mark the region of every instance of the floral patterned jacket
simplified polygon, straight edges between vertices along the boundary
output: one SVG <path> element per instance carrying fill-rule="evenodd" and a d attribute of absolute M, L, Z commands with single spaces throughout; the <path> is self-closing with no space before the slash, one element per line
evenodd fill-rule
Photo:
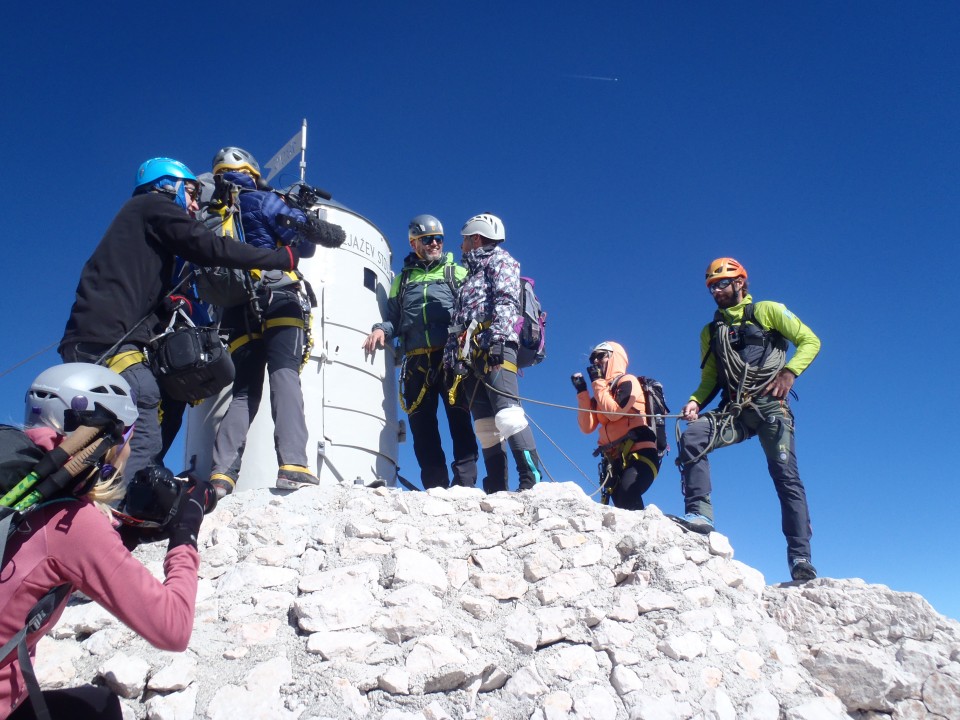
<path fill-rule="evenodd" d="M 448 367 L 453 367 L 455 360 L 460 333 L 474 320 L 488 326 L 474 334 L 478 346 L 485 351 L 493 344 L 518 343 L 517 326 L 521 316 L 520 303 L 521 288 L 519 263 L 498 244 L 482 246 L 464 254 L 462 262 L 468 273 L 460 289 L 452 321 L 454 330 L 448 339 L 443 362 Z"/>

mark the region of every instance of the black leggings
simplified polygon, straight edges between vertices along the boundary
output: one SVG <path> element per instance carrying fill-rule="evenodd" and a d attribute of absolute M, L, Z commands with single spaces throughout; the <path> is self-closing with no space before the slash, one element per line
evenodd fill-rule
<path fill-rule="evenodd" d="M 123 720 L 119 697 L 105 687 L 88 685 L 75 688 L 43 691 L 43 696 L 51 716 L 55 720 Z M 9 716 L 9 720 L 34 720 L 36 716 L 29 697 Z"/>
<path fill-rule="evenodd" d="M 661 460 L 658 456 L 656 450 L 647 448 L 637 452 L 643 459 L 633 456 L 624 470 L 620 472 L 612 491 L 612 498 L 615 506 L 622 509 L 633 510 L 641 510 L 645 508 L 642 496 L 652 485 L 660 468 Z"/>

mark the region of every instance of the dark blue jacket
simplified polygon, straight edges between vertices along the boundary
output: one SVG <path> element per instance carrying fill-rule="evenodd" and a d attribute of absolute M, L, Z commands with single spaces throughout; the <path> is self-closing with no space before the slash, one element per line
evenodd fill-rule
<path fill-rule="evenodd" d="M 257 189 L 255 179 L 243 172 L 228 172 L 223 174 L 227 180 L 243 188 L 238 198 L 242 228 L 245 242 L 256 247 L 273 249 L 281 245 L 297 244 L 301 257 L 312 257 L 315 252 L 315 246 L 308 242 L 297 243 L 298 233 L 296 229 L 280 225 L 278 219 L 282 214 L 291 217 L 298 222 L 305 222 L 306 216 L 300 209 L 289 207 L 277 193 Z"/>

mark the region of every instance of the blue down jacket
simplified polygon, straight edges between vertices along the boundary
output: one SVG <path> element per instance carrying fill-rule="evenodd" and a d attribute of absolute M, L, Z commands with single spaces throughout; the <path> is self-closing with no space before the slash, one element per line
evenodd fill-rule
<path fill-rule="evenodd" d="M 278 220 L 279 216 L 286 215 L 299 222 L 307 220 L 305 214 L 299 209 L 289 207 L 277 193 L 257 189 L 255 179 L 245 173 L 237 172 L 228 172 L 223 174 L 225 179 L 243 188 L 238 197 L 240 216 L 245 242 L 256 247 L 273 249 L 281 245 L 298 244 L 300 257 L 312 257 L 316 247 L 310 243 L 297 243 L 298 232 L 295 228 L 283 227 Z"/>

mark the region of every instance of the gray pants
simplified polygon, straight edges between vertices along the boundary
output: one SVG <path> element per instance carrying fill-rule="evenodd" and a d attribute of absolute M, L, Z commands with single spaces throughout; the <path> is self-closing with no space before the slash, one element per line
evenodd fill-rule
<path fill-rule="evenodd" d="M 517 374 L 502 366 L 494 372 L 485 372 L 485 357 L 481 354 L 474 359 L 474 364 L 478 367 L 471 371 L 460 391 L 466 394 L 471 413 L 476 423 L 483 420 L 494 421 L 499 413 L 512 408 L 520 409 L 520 402 L 515 399 L 519 394 Z M 518 471 L 520 490 L 531 489 L 541 478 L 540 463 L 532 430 L 524 424 L 523 429 L 506 438 Z M 483 447 L 484 461 L 487 473 L 483 488 L 489 493 L 507 490 L 507 463 L 501 445 Z M 516 364 L 517 349 L 508 344 L 504 349 L 504 360 Z"/>
<path fill-rule="evenodd" d="M 309 466 L 306 451 L 308 435 L 304 414 L 304 404 L 299 372 L 304 350 L 305 332 L 302 326 L 306 315 L 298 293 L 295 287 L 272 292 L 263 319 L 263 330 L 259 318 L 252 317 L 245 307 L 226 310 L 221 326 L 230 328 L 231 344 L 246 339 L 231 352 L 236 372 L 231 401 L 218 429 L 213 452 L 213 473 L 226 475 L 236 480 L 239 474 L 248 431 L 261 403 L 265 373 L 269 374 L 271 409 L 275 428 L 274 441 L 279 465 Z"/>
<path fill-rule="evenodd" d="M 723 433 L 716 437 L 709 451 L 696 459 L 707 448 L 711 438 L 711 419 L 716 419 L 717 413 L 706 413 L 688 426 L 682 435 L 678 456 L 681 467 L 682 488 L 685 500 L 685 511 L 713 518 L 709 454 L 714 449 L 729 446 L 757 436 L 765 454 L 768 468 L 780 501 L 783 533 L 786 538 L 788 560 L 798 557 L 811 558 L 810 540 L 812 533 L 804 485 L 800 478 L 795 450 L 794 419 L 787 403 L 765 395 L 756 401 L 757 408 L 750 407 Z"/>

